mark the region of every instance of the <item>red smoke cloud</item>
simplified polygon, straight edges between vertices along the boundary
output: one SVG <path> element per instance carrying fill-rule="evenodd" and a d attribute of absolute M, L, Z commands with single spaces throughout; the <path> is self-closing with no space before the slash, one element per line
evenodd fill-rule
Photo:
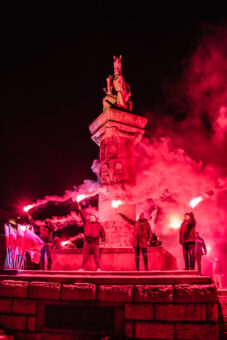
<path fill-rule="evenodd" d="M 98 182 L 97 182 L 90 180 L 85 180 L 83 184 L 78 187 L 74 187 L 74 190 L 66 190 L 64 195 L 62 196 L 50 195 L 46 196 L 42 199 L 40 199 L 33 203 L 28 205 L 29 206 L 24 207 L 24 211 L 27 211 L 34 208 L 39 208 L 43 207 L 50 202 L 63 203 L 69 200 L 71 200 L 75 203 L 77 201 L 77 197 L 81 195 L 84 195 L 88 197 L 92 197 L 98 194 L 100 190 Z"/>
<path fill-rule="evenodd" d="M 204 35 L 188 61 L 180 79 L 177 83 L 169 84 L 169 89 L 166 93 L 167 99 L 161 115 L 157 112 L 152 116 L 154 123 L 148 132 L 149 140 L 144 140 L 137 150 L 140 169 L 138 192 L 137 197 L 144 191 L 145 195 L 150 194 L 154 205 L 159 205 L 159 212 L 156 225 L 156 229 L 163 239 L 167 249 L 182 259 L 181 250 L 178 244 L 178 236 L 176 231 L 168 228 L 170 216 L 183 218 L 183 213 L 189 209 L 188 202 L 193 198 L 203 194 L 203 201 L 194 208 L 197 222 L 197 229 L 212 248 L 211 256 L 219 253 L 227 258 L 227 251 L 223 252 L 225 240 L 227 236 L 227 229 L 226 225 L 227 217 L 226 205 L 227 201 L 226 179 L 227 173 L 227 160 L 226 156 L 227 142 L 226 134 L 227 128 L 227 27 L 218 27 L 209 27 L 209 32 Z M 141 209 L 146 209 L 148 214 L 152 201 L 141 206 Z M 170 111 L 176 112 L 175 117 Z M 166 116 L 162 113 L 166 109 Z"/>

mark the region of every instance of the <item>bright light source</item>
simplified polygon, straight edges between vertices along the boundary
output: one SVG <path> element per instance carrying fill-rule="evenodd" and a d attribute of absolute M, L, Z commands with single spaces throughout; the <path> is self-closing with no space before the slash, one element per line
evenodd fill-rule
<path fill-rule="evenodd" d="M 177 217 L 172 217 L 170 220 L 169 226 L 171 227 L 169 228 L 175 229 L 179 229 L 181 225 L 182 221 Z"/>
<path fill-rule="evenodd" d="M 207 252 L 208 255 L 210 253 L 212 249 L 210 245 L 208 244 L 206 244 Z"/>
<path fill-rule="evenodd" d="M 25 231 L 27 227 L 24 225 L 18 225 L 19 229 L 23 231 Z"/>
<path fill-rule="evenodd" d="M 69 242 L 70 241 L 64 241 L 60 244 L 63 246 L 67 245 Z"/>
<path fill-rule="evenodd" d="M 193 208 L 199 204 L 203 199 L 203 197 L 202 196 L 198 196 L 200 197 L 193 198 L 190 202 L 189 204 L 191 208 Z"/>
<path fill-rule="evenodd" d="M 29 205 L 24 207 L 24 211 L 27 212 L 34 207 L 32 206 L 34 205 Z"/>
<path fill-rule="evenodd" d="M 112 200 L 112 207 L 114 208 L 118 208 L 122 203 L 122 201 L 120 200 Z"/>
<path fill-rule="evenodd" d="M 78 195 L 76 199 L 76 200 L 78 203 L 86 198 L 86 195 L 82 194 L 80 195 Z"/>

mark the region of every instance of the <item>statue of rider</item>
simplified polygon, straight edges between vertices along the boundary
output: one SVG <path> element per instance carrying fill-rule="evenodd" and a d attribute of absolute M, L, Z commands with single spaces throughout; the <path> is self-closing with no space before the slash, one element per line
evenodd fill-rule
<path fill-rule="evenodd" d="M 132 102 L 130 101 L 131 93 L 130 88 L 128 84 L 125 80 L 122 74 L 122 57 L 121 54 L 118 58 L 114 56 L 114 63 L 113 61 L 114 69 L 114 73 L 113 75 L 109 75 L 107 79 L 107 88 L 104 89 L 106 95 L 103 100 L 103 111 L 104 111 L 109 108 L 112 107 L 122 108 L 127 110 L 132 111 Z"/>

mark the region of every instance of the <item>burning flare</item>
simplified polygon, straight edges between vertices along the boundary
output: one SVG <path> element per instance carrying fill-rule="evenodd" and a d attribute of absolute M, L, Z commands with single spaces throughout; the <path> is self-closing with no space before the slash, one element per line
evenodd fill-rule
<path fill-rule="evenodd" d="M 112 200 L 112 207 L 114 208 L 118 208 L 122 203 L 122 201 L 120 200 Z"/>
<path fill-rule="evenodd" d="M 212 249 L 210 245 L 206 243 L 207 253 L 207 254 L 211 254 L 210 253 Z"/>
<path fill-rule="evenodd" d="M 88 197 L 88 195 L 82 194 L 80 195 L 78 195 L 76 199 L 76 200 L 78 203 Z"/>
<path fill-rule="evenodd" d="M 60 245 L 64 246 L 68 244 L 70 242 L 68 241 L 64 241 L 60 243 L 62 244 Z"/>
<path fill-rule="evenodd" d="M 34 205 L 28 205 L 24 207 L 24 211 L 27 212 L 34 207 L 32 206 Z"/>
<path fill-rule="evenodd" d="M 203 197 L 202 196 L 198 196 L 200 197 L 193 198 L 190 202 L 189 204 L 191 208 L 193 208 L 199 204 L 203 199 Z"/>
<path fill-rule="evenodd" d="M 181 225 L 182 221 L 178 218 L 176 217 L 174 217 L 170 219 L 170 223 L 169 226 L 173 229 L 179 229 Z"/>

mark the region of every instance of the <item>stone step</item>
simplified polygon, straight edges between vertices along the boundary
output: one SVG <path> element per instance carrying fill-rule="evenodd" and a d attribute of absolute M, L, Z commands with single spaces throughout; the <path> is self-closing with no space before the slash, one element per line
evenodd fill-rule
<path fill-rule="evenodd" d="M 4 280 L 35 281 L 43 281 L 65 283 L 79 283 L 84 282 L 98 284 L 134 284 L 157 285 L 163 285 L 186 284 L 197 284 L 201 285 L 206 284 L 211 284 L 211 278 L 203 276 L 181 275 L 149 275 L 146 273 L 145 275 L 134 273 L 130 275 L 118 275 L 118 273 L 111 274 L 108 272 L 79 272 L 67 274 L 61 274 L 56 272 L 55 275 L 52 273 L 47 271 L 43 271 L 35 274 L 31 273 L 19 273 L 15 275 L 0 275 L 0 281 Z"/>
<path fill-rule="evenodd" d="M 139 277 L 140 276 L 171 276 L 200 276 L 198 272 L 196 271 L 183 271 L 185 270 L 179 271 L 171 271 L 173 270 L 167 271 L 161 271 L 157 270 L 149 271 L 103 271 L 99 272 L 95 271 L 89 271 L 79 272 L 78 270 L 72 271 L 74 270 L 66 271 L 52 271 L 54 270 L 49 271 L 33 270 L 34 271 L 28 270 L 21 270 L 17 272 L 20 274 L 26 274 L 39 275 L 44 273 L 48 273 L 50 275 L 57 275 L 61 274 L 68 275 L 76 275 L 80 274 L 85 275 L 83 274 L 96 275 L 109 275 L 128 276 L 135 275 Z"/>
<path fill-rule="evenodd" d="M 90 275 L 111 275 L 128 276 L 135 275 L 139 277 L 140 276 L 174 276 L 200 276 L 198 272 L 196 271 L 190 270 L 184 271 L 186 270 L 181 270 L 177 271 L 177 270 L 162 271 L 158 270 L 146 271 L 103 271 L 99 272 L 95 271 L 86 271 L 82 272 L 82 273 L 77 270 L 64 271 L 60 270 L 59 271 L 55 270 L 46 271 L 38 270 L 0 270 L 0 275 L 10 275 L 23 274 L 36 275 L 40 275 L 44 273 L 48 273 L 48 275 L 62 275 L 60 274 L 72 276 L 73 275 L 78 275 L 82 274 L 87 273 Z"/>

